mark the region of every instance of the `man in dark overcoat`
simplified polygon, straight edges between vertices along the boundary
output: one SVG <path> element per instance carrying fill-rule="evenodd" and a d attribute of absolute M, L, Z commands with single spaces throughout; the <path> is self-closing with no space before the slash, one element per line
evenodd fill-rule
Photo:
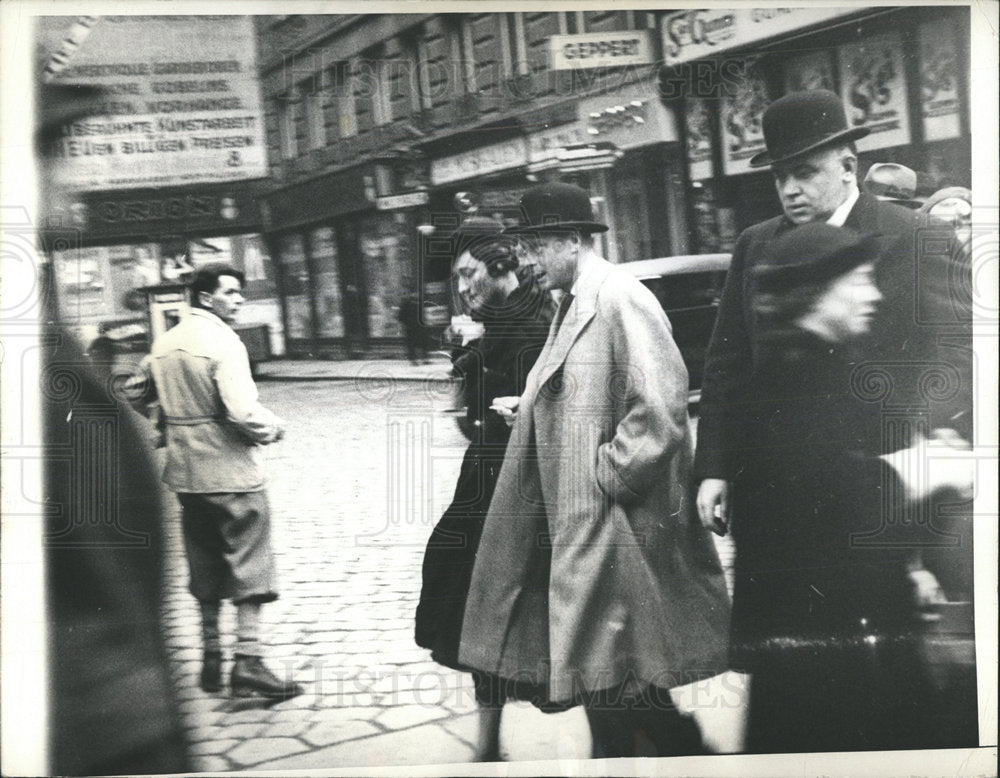
<path fill-rule="evenodd" d="M 695 474 L 700 483 L 697 501 L 703 523 L 723 535 L 729 522 L 730 483 L 734 477 L 735 420 L 758 354 L 758 324 L 752 310 L 752 270 L 766 258 L 775 239 L 797 224 L 823 222 L 881 236 L 881 253 L 876 280 L 884 300 L 863 351 L 869 359 L 857 372 L 859 389 L 884 408 L 886 427 L 880 454 L 908 446 L 914 432 L 936 430 L 972 441 L 971 326 L 968 265 L 954 262 L 954 234 L 947 225 L 864 192 L 858 188 L 855 141 L 869 134 L 868 128 L 848 127 L 843 104 L 833 92 L 817 90 L 789 93 L 768 106 L 762 121 L 767 150 L 750 159 L 751 167 L 771 167 L 783 214 L 744 230 L 737 242 L 707 355 L 700 408 Z M 928 524 L 919 539 L 907 528 L 903 538 L 886 525 L 871 542 L 938 545 L 953 541 Z"/>
<path fill-rule="evenodd" d="M 485 524 L 467 601 L 460 651 L 461 663 L 512 681 L 544 686 L 551 703 L 583 703 L 591 724 L 595 756 L 665 755 L 690 752 L 698 747 L 696 727 L 672 707 L 669 688 L 724 671 L 730 602 L 712 536 L 699 523 L 687 488 L 692 451 L 687 409 L 688 377 L 665 314 L 651 291 L 595 253 L 593 234 L 608 228 L 594 221 L 587 192 L 569 184 L 543 184 L 522 197 L 524 251 L 536 261 L 539 283 L 564 293 L 547 340 L 516 406 L 510 443 Z"/>

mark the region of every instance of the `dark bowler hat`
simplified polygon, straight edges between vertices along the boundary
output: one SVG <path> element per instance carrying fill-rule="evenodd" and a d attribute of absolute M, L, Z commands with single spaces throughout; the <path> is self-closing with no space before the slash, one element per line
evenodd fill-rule
<path fill-rule="evenodd" d="M 594 221 L 590 198 L 587 192 L 581 188 L 567 183 L 547 183 L 530 188 L 521 198 L 520 204 L 522 223 L 505 231 L 510 234 L 536 233 L 558 231 L 575 231 L 583 233 L 605 232 L 609 229 L 607 225 Z"/>
<path fill-rule="evenodd" d="M 754 275 L 758 292 L 765 294 L 786 294 L 802 286 L 812 287 L 835 279 L 868 262 L 877 262 L 881 248 L 878 234 L 860 234 L 848 228 L 832 226 L 821 221 L 793 227 L 773 242 L 765 260 L 754 267 Z"/>
<path fill-rule="evenodd" d="M 750 167 L 763 167 L 787 160 L 812 151 L 838 143 L 847 143 L 868 135 L 870 130 L 864 127 L 849 128 L 843 104 L 837 95 L 827 89 L 789 93 L 770 104 L 763 114 L 763 132 L 767 150 L 752 157 L 749 162 Z"/>
<path fill-rule="evenodd" d="M 917 183 L 917 175 L 911 168 L 895 163 L 878 163 L 871 166 L 864 180 L 864 187 L 872 194 L 881 200 L 897 203 L 912 208 L 919 208 L 923 201 L 915 199 Z"/>

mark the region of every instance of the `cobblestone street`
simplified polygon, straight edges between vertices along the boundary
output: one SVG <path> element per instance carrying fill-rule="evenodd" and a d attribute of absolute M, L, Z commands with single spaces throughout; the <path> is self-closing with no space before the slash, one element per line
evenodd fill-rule
<path fill-rule="evenodd" d="M 261 382 L 261 400 L 287 421 L 287 438 L 268 449 L 269 488 L 282 597 L 263 609 L 263 623 L 268 665 L 304 685 L 307 694 L 266 708 L 198 689 L 201 652 L 197 606 L 188 591 L 177 509 L 171 513 L 168 531 L 168 580 L 165 613 L 167 639 L 178 693 L 197 771 L 311 769 L 466 762 L 471 757 L 476 708 L 469 676 L 440 667 L 413 642 L 413 614 L 419 594 L 422 553 L 432 527 L 450 500 L 466 443 L 447 409 L 454 403 L 450 384 L 433 378 L 405 381 L 369 377 L 359 381 Z M 501 736 L 505 760 L 588 758 L 591 746 L 582 709 L 546 716 L 526 705 L 507 705 Z M 223 609 L 223 627 L 230 659 L 235 611 Z"/>

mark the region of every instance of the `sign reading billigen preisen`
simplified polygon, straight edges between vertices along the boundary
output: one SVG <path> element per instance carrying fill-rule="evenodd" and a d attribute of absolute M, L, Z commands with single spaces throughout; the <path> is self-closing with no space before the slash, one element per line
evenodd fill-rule
<path fill-rule="evenodd" d="M 553 70 L 565 70 L 615 67 L 651 64 L 654 60 L 652 30 L 632 30 L 626 31 L 572 35 L 555 35 L 550 37 L 550 45 Z"/>
<path fill-rule="evenodd" d="M 106 94 L 101 113 L 69 125 L 46 152 L 59 157 L 60 185 L 75 190 L 106 190 L 169 186 L 259 178 L 267 176 L 266 151 L 252 17 L 245 16 L 107 16 L 98 18 L 87 36 L 52 82 L 60 85 L 85 84 L 101 88 Z M 40 17 L 36 29 L 36 53 L 42 61 L 56 52 L 73 21 L 72 17 Z"/>

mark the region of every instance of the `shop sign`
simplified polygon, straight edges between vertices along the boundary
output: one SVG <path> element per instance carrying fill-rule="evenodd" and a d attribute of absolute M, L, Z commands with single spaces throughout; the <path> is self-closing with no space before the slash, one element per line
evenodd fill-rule
<path fill-rule="evenodd" d="M 654 63 L 652 30 L 635 30 L 573 35 L 555 35 L 550 37 L 551 65 L 552 70 L 570 70 L 645 65 Z"/>
<path fill-rule="evenodd" d="M 686 129 L 686 148 L 690 180 L 697 181 L 711 178 L 713 174 L 712 148 L 712 137 L 708 105 L 706 100 L 702 98 L 691 98 L 686 103 L 685 125 Z"/>
<path fill-rule="evenodd" d="M 533 164 L 547 160 L 557 158 L 559 149 L 588 142 L 589 138 L 584 123 L 574 122 L 534 133 L 528 136 L 529 162 Z"/>
<path fill-rule="evenodd" d="M 921 101 L 925 140 L 934 141 L 960 136 L 958 72 L 956 57 L 956 37 L 954 25 L 944 25 L 940 22 L 930 22 L 920 26 Z"/>
<path fill-rule="evenodd" d="M 431 183 L 435 186 L 523 166 L 528 163 L 528 148 L 525 138 L 521 137 L 473 150 L 463 153 L 431 161 Z"/>
<path fill-rule="evenodd" d="M 427 204 L 429 200 L 427 192 L 421 191 L 402 194 L 391 196 L 379 197 L 376 201 L 376 208 L 379 210 L 393 210 L 419 206 Z"/>
<path fill-rule="evenodd" d="M 626 96 L 603 95 L 581 101 L 578 106 L 580 121 L 586 128 L 587 137 L 585 142 L 610 142 L 620 149 L 626 150 L 663 142 L 672 142 L 678 140 L 674 114 L 655 98 L 643 97 L 633 99 Z"/>
<path fill-rule="evenodd" d="M 724 92 L 721 103 L 721 116 L 724 174 L 729 175 L 747 173 L 753 170 L 749 165 L 749 159 L 765 149 L 762 122 L 763 113 L 769 102 L 765 81 L 757 71 L 755 59 L 747 59 L 741 66 L 741 88 L 732 93 Z"/>
<path fill-rule="evenodd" d="M 661 31 L 665 65 L 672 65 L 695 60 L 727 50 L 857 12 L 857 8 L 788 7 L 782 8 L 752 8 L 700 10 L 688 10 L 669 14 L 663 18 Z"/>
<path fill-rule="evenodd" d="M 63 64 L 57 57 L 53 84 L 85 84 L 101 88 L 107 96 L 100 106 L 100 115 L 73 122 L 45 152 L 59 159 L 59 185 L 83 191 L 158 187 L 261 178 L 268 174 L 253 20 L 247 16 L 176 16 L 107 16 L 98 18 L 89 34 Z M 44 58 L 58 51 L 73 17 L 40 17 L 36 44 Z"/>
<path fill-rule="evenodd" d="M 872 133 L 857 142 L 859 151 L 865 151 L 910 144 L 909 114 L 905 76 L 905 65 L 900 37 L 896 32 L 866 38 L 857 43 L 843 45 L 839 50 L 841 81 L 841 96 L 846 108 L 848 121 L 851 127 L 868 127 Z"/>

